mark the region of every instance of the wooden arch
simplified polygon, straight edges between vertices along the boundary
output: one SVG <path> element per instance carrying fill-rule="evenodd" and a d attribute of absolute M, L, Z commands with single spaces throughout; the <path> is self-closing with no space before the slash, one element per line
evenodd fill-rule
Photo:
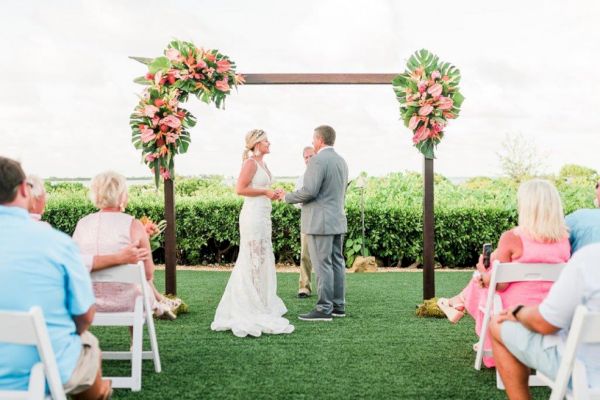
<path fill-rule="evenodd" d="M 266 73 L 264 74 L 245 74 L 246 85 L 391 85 L 392 80 L 397 74 L 380 73 L 376 74 L 347 73 Z M 429 299 L 435 297 L 434 268 L 434 221 L 433 160 L 424 158 L 424 191 L 423 236 L 423 299 Z M 165 180 L 165 211 L 167 226 L 165 233 L 165 257 L 166 271 L 165 280 L 167 293 L 176 294 L 176 248 L 174 188 L 172 180 Z"/>

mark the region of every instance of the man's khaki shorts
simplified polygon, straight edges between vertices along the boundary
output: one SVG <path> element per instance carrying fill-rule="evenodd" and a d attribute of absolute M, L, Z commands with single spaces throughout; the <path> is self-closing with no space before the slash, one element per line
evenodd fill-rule
<path fill-rule="evenodd" d="M 64 386 L 65 393 L 70 394 L 77 394 L 86 390 L 92 386 L 95 381 L 100 365 L 100 360 L 101 354 L 97 338 L 88 331 L 81 334 L 82 350 L 74 370 L 69 380 Z"/>

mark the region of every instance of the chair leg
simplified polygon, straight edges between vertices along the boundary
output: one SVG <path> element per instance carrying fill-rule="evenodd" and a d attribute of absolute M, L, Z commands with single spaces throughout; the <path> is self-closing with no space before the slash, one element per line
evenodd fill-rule
<path fill-rule="evenodd" d="M 156 373 L 160 373 L 162 371 L 161 367 L 161 363 L 158 345 L 154 322 L 152 316 L 151 312 L 146 312 L 146 325 L 147 325 L 150 342 L 153 359 L 154 367 Z"/>
<path fill-rule="evenodd" d="M 132 384 L 131 391 L 140 391 L 141 389 L 142 372 L 143 330 L 143 317 L 141 301 L 137 301 L 135 306 L 136 310 L 134 318 L 133 328 L 131 368 Z"/>
<path fill-rule="evenodd" d="M 497 369 L 496 370 L 496 381 L 497 389 L 501 390 L 505 390 L 505 386 L 504 385 L 501 377 Z"/>

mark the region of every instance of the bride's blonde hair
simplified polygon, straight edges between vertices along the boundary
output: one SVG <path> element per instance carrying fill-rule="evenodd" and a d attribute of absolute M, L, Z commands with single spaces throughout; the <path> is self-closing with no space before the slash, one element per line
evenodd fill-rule
<path fill-rule="evenodd" d="M 255 129 L 248 132 L 245 137 L 245 148 L 242 157 L 243 161 L 246 161 L 254 150 L 255 146 L 262 141 L 266 139 L 266 132 L 260 129 Z"/>

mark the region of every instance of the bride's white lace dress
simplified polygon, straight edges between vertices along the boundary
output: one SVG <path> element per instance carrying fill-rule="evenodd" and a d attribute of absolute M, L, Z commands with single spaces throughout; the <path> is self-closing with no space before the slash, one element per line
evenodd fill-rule
<path fill-rule="evenodd" d="M 231 330 L 237 337 L 244 337 L 248 335 L 259 336 L 263 333 L 275 334 L 293 333 L 294 327 L 288 320 L 282 317 L 288 310 L 281 299 L 276 295 L 277 285 L 274 257 L 271 238 L 272 229 L 271 216 L 271 200 L 264 196 L 245 197 L 239 219 L 240 237 L 240 246 L 238 258 L 215 314 L 214 320 L 211 325 L 211 329 L 217 331 Z M 257 170 L 251 182 L 253 188 L 268 188 L 271 184 L 271 177 L 267 170 L 257 163 Z"/>

